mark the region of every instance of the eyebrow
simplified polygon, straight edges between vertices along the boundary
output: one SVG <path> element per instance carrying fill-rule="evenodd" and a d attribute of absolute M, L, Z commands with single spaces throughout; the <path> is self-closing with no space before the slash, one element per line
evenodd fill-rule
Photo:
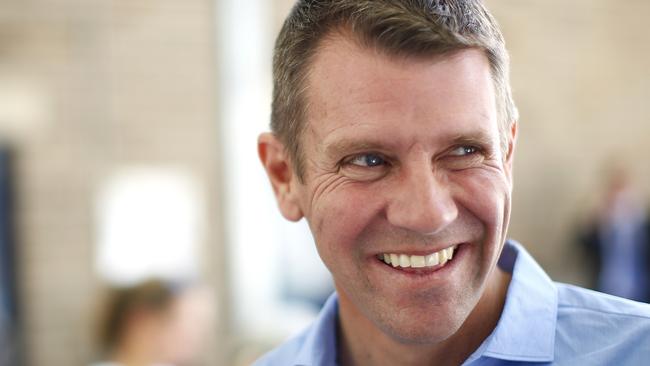
<path fill-rule="evenodd" d="M 346 154 L 353 152 L 371 151 L 376 150 L 374 151 L 385 150 L 386 148 L 386 143 L 381 143 L 377 141 L 360 139 L 343 139 L 337 141 L 330 144 L 325 147 L 325 152 L 327 156 L 332 157 L 337 157 L 341 155 Z"/>
<path fill-rule="evenodd" d="M 390 149 L 393 143 L 384 141 L 382 142 L 370 139 L 365 139 L 341 139 L 325 146 L 324 150 L 327 156 L 332 157 L 337 157 L 341 155 L 355 152 L 372 151 L 381 151 Z M 484 130 L 478 130 L 467 133 L 462 133 L 445 136 L 445 135 L 435 136 L 438 141 L 448 141 L 448 145 L 478 145 L 489 152 L 494 149 L 493 145 L 498 144 L 498 141 L 494 141 L 493 137 Z"/>
<path fill-rule="evenodd" d="M 479 130 L 469 133 L 458 134 L 451 140 L 456 144 L 478 144 L 484 147 L 489 147 L 495 142 L 491 136 L 486 131 Z"/>

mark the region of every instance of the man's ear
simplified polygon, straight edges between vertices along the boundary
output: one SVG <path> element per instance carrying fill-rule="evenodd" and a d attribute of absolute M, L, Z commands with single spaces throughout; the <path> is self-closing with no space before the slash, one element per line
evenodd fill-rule
<path fill-rule="evenodd" d="M 278 203 L 279 208 L 283 216 L 290 221 L 298 221 L 304 216 L 300 206 L 299 197 L 296 191 L 297 185 L 301 184 L 294 172 L 291 160 L 287 153 L 283 143 L 272 133 L 262 133 L 258 139 L 258 154 L 268 176 Z"/>
<path fill-rule="evenodd" d="M 511 181 L 512 179 L 512 173 L 513 167 L 514 153 L 516 145 L 518 133 L 518 124 L 515 120 L 511 125 L 507 133 L 508 133 L 507 137 L 508 141 L 507 149 L 505 159 L 505 168 L 507 169 L 507 173 Z"/>

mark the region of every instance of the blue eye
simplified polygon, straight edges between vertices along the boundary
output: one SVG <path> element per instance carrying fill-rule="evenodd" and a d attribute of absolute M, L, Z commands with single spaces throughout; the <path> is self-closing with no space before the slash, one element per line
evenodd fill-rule
<path fill-rule="evenodd" d="M 452 150 L 451 155 L 460 156 L 464 156 L 471 155 L 475 153 L 479 150 L 477 147 L 471 146 L 459 146 Z"/>
<path fill-rule="evenodd" d="M 380 156 L 376 154 L 363 154 L 357 156 L 350 160 L 350 163 L 354 165 L 366 167 L 372 167 L 384 165 L 386 164 L 386 161 Z"/>

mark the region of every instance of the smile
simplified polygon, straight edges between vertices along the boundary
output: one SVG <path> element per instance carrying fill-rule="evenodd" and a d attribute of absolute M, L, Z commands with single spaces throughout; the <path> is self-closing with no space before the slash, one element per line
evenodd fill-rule
<path fill-rule="evenodd" d="M 378 258 L 387 264 L 394 267 L 409 268 L 422 268 L 443 265 L 447 262 L 452 259 L 457 246 L 452 246 L 428 255 L 411 255 L 395 253 L 385 253 L 381 255 L 378 255 Z"/>

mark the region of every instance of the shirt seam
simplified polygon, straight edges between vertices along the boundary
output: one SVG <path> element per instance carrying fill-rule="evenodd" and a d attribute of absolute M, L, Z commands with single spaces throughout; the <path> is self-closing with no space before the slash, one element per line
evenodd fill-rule
<path fill-rule="evenodd" d="M 486 351 L 482 356 L 489 356 L 493 355 L 495 356 L 510 357 L 509 359 L 513 360 L 526 361 L 548 361 L 553 359 L 553 355 L 548 355 L 536 356 L 524 354 L 520 354 L 506 353 L 491 351 Z"/>
<path fill-rule="evenodd" d="M 559 304 L 559 307 L 563 309 L 577 309 L 595 312 L 610 315 L 615 315 L 624 317 L 639 318 L 650 320 L 650 316 L 637 314 L 622 313 L 618 312 L 608 311 L 582 306 L 573 305 L 569 305 Z"/>

